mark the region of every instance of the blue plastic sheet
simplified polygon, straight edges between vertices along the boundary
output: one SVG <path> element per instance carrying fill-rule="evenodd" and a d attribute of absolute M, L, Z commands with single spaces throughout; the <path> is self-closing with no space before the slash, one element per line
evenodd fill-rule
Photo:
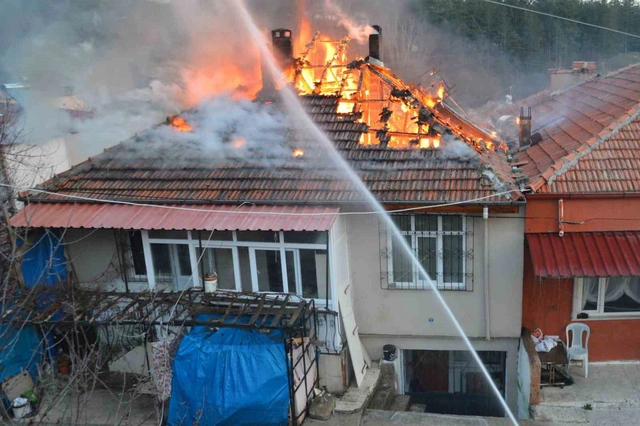
<path fill-rule="evenodd" d="M 290 403 L 287 364 L 282 334 L 276 331 L 266 334 L 251 330 L 224 328 L 214 333 L 207 327 L 195 327 L 183 339 L 174 360 L 171 398 L 169 403 L 168 424 L 172 426 L 197 424 L 206 425 L 287 425 L 288 413 Z"/>
<path fill-rule="evenodd" d="M 22 269 L 25 285 L 28 287 L 44 284 L 45 285 L 52 285 L 63 282 L 67 279 L 66 261 L 64 254 L 64 248 L 58 236 L 51 232 L 44 232 L 37 236 L 33 245 L 29 247 L 24 256 L 22 263 Z"/>
<path fill-rule="evenodd" d="M 44 349 L 44 345 L 38 334 L 33 326 L 25 326 L 20 328 L 22 324 L 5 323 L 0 325 L 0 383 L 6 379 L 20 373 L 27 369 L 35 383 L 37 378 L 37 367 L 42 359 Z"/>

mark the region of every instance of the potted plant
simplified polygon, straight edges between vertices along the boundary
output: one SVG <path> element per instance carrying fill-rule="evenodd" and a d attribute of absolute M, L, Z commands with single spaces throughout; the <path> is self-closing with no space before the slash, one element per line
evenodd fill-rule
<path fill-rule="evenodd" d="M 210 270 L 204 274 L 204 288 L 205 292 L 215 292 L 217 289 L 217 284 L 218 278 L 217 274 L 213 271 Z"/>

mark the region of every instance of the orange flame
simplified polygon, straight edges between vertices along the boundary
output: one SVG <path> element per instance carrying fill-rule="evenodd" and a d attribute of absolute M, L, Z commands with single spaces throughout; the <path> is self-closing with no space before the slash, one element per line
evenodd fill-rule
<path fill-rule="evenodd" d="M 189 123 L 188 124 L 184 118 L 178 115 L 173 115 L 175 116 L 168 117 L 168 121 L 171 126 L 178 131 L 184 132 L 188 132 L 192 131 L 192 127 Z"/>
<path fill-rule="evenodd" d="M 301 149 L 298 148 L 294 150 L 293 153 L 292 152 L 294 158 L 298 158 L 304 156 L 304 151 Z"/>

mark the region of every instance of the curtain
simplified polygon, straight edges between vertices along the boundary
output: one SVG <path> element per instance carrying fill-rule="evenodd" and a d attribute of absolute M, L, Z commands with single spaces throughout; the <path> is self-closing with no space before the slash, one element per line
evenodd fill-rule
<path fill-rule="evenodd" d="M 621 298 L 625 293 L 626 288 L 628 287 L 630 278 L 628 277 L 613 277 L 606 280 L 605 294 L 605 298 L 604 302 L 610 302 L 615 301 Z"/>
<path fill-rule="evenodd" d="M 640 303 L 640 277 L 631 277 L 628 285 L 625 290 L 625 294 L 637 303 Z"/>
<path fill-rule="evenodd" d="M 583 278 L 583 289 L 582 308 L 584 309 L 588 301 L 592 303 L 597 304 L 598 298 L 598 286 L 599 278 Z"/>

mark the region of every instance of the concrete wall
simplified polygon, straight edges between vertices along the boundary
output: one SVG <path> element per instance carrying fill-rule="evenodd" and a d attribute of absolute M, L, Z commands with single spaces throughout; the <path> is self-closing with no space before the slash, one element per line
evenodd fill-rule
<path fill-rule="evenodd" d="M 381 262 L 378 217 L 370 216 L 347 216 L 349 253 L 354 306 L 360 334 L 365 340 L 369 336 L 391 335 L 396 336 L 431 337 L 458 336 L 456 329 L 431 290 L 395 290 L 383 289 L 381 285 Z M 489 257 L 491 303 L 491 337 L 519 337 L 521 324 L 522 276 L 522 266 L 524 239 L 524 221 L 520 215 L 505 216 L 489 219 L 490 252 Z M 474 275 L 472 291 L 442 291 L 441 293 L 468 336 L 473 337 L 485 337 L 485 327 L 483 267 L 483 220 L 479 218 L 468 218 L 473 224 Z M 380 351 L 369 352 L 373 359 L 380 359 Z"/>
<path fill-rule="evenodd" d="M 529 403 L 531 395 L 531 370 L 529 357 L 521 337 L 518 352 L 519 357 L 518 360 L 518 365 L 517 369 L 518 375 L 518 418 L 523 419 L 530 419 Z"/>

